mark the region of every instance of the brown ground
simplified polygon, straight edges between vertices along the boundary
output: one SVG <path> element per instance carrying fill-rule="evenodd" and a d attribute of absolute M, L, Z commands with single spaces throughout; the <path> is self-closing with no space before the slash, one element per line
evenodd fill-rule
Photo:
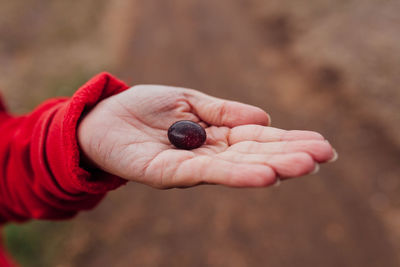
<path fill-rule="evenodd" d="M 400 103 L 400 1 L 353 0 L 345 1 L 237 0 L 101 1 L 95 0 L 73 1 L 0 1 L 0 85 L 13 111 L 22 112 L 29 110 L 46 98 L 70 93 L 97 71 L 108 70 L 132 84 L 155 83 L 192 87 L 207 93 L 260 106 L 272 115 L 275 127 L 309 129 L 322 132 L 340 152 L 340 161 L 324 167 L 317 176 L 289 181 L 278 188 L 243 190 L 206 186 L 184 190 L 159 191 L 133 183 L 110 194 L 98 208 L 66 224 L 49 223 L 53 234 L 40 243 L 38 254 L 28 260 L 14 247 L 12 252 L 25 262 L 55 266 L 265 266 L 273 267 L 344 266 L 400 266 L 400 113 L 398 107 Z M 47 225 L 32 227 L 32 231 L 45 231 Z"/>

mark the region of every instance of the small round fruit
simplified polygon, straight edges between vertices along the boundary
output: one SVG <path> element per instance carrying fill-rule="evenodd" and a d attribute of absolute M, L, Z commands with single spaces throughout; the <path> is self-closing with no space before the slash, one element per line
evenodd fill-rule
<path fill-rule="evenodd" d="M 206 132 L 202 126 L 194 122 L 186 120 L 181 120 L 183 121 L 178 121 L 171 125 L 168 131 L 168 138 L 171 143 L 176 147 L 180 149 L 184 149 L 189 150 L 197 148 L 204 144 L 206 137 Z"/>

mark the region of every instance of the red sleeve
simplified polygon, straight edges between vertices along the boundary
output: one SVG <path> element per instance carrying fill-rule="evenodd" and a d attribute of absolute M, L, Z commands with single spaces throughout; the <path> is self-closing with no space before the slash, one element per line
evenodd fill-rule
<path fill-rule="evenodd" d="M 76 132 L 78 123 L 83 113 L 88 111 L 97 103 L 103 99 L 127 89 L 126 85 L 109 74 L 101 73 L 82 86 L 71 98 L 55 99 L 48 100 L 28 115 L 14 117 L 6 113 L 0 100 L 0 224 L 9 221 L 24 221 L 31 218 L 52 219 L 60 219 L 72 217 L 79 211 L 93 208 L 103 197 L 105 193 L 122 185 L 126 181 L 98 170 L 89 172 L 80 165 L 80 156 Z"/>

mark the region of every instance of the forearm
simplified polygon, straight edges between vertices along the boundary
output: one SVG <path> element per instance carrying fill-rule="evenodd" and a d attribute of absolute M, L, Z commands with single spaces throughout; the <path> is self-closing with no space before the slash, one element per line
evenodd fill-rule
<path fill-rule="evenodd" d="M 0 147 L 0 218 L 1 222 L 12 220 L 21 221 L 33 218 L 58 219 L 71 217 L 81 210 L 92 208 L 102 199 L 105 193 L 119 186 L 125 182 L 119 178 L 100 171 L 93 170 L 89 173 L 81 164 L 80 153 L 76 138 L 76 131 L 81 115 L 103 99 L 126 89 L 126 85 L 107 74 L 102 74 L 97 76 L 80 89 L 69 99 L 54 99 L 46 102 L 27 115 L 16 117 L 0 112 L 0 130 L 1 134 Z"/>

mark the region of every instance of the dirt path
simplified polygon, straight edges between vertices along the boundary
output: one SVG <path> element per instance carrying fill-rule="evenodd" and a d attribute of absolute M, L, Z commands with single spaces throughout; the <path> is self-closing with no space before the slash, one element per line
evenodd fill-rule
<path fill-rule="evenodd" d="M 321 131 L 329 137 L 341 153 L 341 159 L 337 164 L 323 168 L 319 175 L 284 184 L 279 188 L 264 190 L 237 190 L 209 187 L 161 192 L 133 184 L 111 196 L 111 200 L 94 212 L 99 218 L 83 215 L 83 220 L 103 222 L 95 228 L 115 226 L 96 238 L 104 241 L 76 257 L 77 266 L 328 266 L 399 266 L 400 262 L 396 254 L 396 241 L 390 237 L 383 213 L 372 208 L 370 203 L 380 192 L 375 186 L 385 170 L 400 171 L 394 159 L 399 158 L 399 152 L 379 128 L 357 111 L 357 106 L 343 95 L 347 85 L 341 71 L 327 65 L 319 68 L 302 60 L 292 49 L 296 40 L 290 15 L 279 14 L 269 17 L 257 17 L 246 1 L 143 1 L 135 12 L 132 32 L 127 28 L 128 42 L 120 59 L 121 67 L 117 72 L 134 83 L 158 83 L 193 87 L 214 95 L 251 103 L 262 107 L 271 113 L 277 126 L 291 128 L 309 128 Z M 112 218 L 105 214 L 110 208 L 114 209 Z M 112 208 L 112 203 L 120 203 L 118 209 Z"/>

